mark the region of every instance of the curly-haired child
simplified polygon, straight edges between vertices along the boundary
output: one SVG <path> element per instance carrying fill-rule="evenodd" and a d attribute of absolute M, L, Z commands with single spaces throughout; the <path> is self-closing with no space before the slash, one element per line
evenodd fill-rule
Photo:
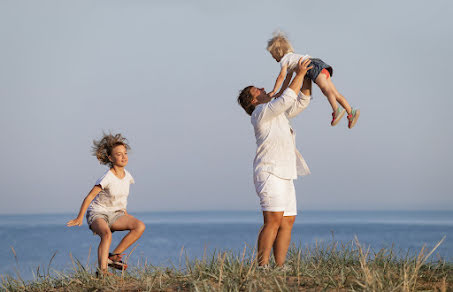
<path fill-rule="evenodd" d="M 96 182 L 94 186 L 85 198 L 80 208 L 78 216 L 74 219 L 67 222 L 67 226 L 81 226 L 83 222 L 83 217 L 86 211 L 86 217 L 89 228 L 96 234 L 100 236 L 101 240 L 98 249 L 98 275 L 104 275 L 108 274 L 108 266 L 122 270 L 126 269 L 127 265 L 122 260 L 122 253 L 136 241 L 140 238 L 145 229 L 144 223 L 127 213 L 126 208 L 130 185 L 134 183 L 134 179 L 131 175 L 125 168 L 128 162 L 128 154 L 127 152 L 130 148 L 125 138 L 120 134 L 104 134 L 102 138 L 98 141 L 94 140 L 92 149 L 94 154 L 101 164 L 108 165 L 109 169 Z M 112 232 L 129 230 L 129 232 L 121 241 L 111 254 L 109 253 L 112 237 Z"/>
<path fill-rule="evenodd" d="M 331 80 L 333 71 L 332 67 L 321 60 L 322 59 L 313 58 L 308 55 L 303 55 L 295 54 L 292 46 L 287 37 L 283 33 L 278 32 L 268 42 L 267 49 L 275 60 L 280 63 L 281 69 L 276 81 L 273 89 L 269 94 L 270 96 L 279 97 L 288 86 L 300 58 L 310 58 L 312 68 L 307 72 L 306 77 L 316 83 L 328 100 L 333 110 L 331 125 L 335 126 L 345 114 L 345 109 L 348 114 L 348 127 L 351 128 L 355 125 L 360 114 L 360 109 L 353 109 L 342 95 L 338 92 Z M 338 106 L 337 101 L 344 108 L 342 109 Z M 280 92 L 276 93 L 280 87 Z"/>

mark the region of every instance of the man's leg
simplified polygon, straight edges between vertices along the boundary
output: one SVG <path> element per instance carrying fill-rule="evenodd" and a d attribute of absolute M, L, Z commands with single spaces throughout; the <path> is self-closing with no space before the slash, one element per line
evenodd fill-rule
<path fill-rule="evenodd" d="M 275 240 L 282 221 L 284 212 L 277 212 L 263 211 L 263 217 L 264 223 L 262 227 L 258 236 L 258 265 L 260 266 L 267 265 L 269 261 L 269 257 Z"/>
<path fill-rule="evenodd" d="M 131 230 L 120 242 L 113 252 L 113 253 L 120 254 L 122 253 L 136 241 L 140 238 L 143 233 L 145 229 L 145 225 L 143 222 L 128 214 L 122 216 L 113 223 L 111 227 L 111 231 L 118 231 Z"/>
<path fill-rule="evenodd" d="M 277 266 L 281 266 L 284 264 L 291 239 L 291 233 L 293 225 L 295 221 L 296 216 L 284 216 L 281 222 L 273 247 L 274 256 Z"/>

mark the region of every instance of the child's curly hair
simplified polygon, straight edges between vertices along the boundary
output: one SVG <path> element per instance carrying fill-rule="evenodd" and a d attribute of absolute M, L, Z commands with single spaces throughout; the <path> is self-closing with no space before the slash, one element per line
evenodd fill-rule
<path fill-rule="evenodd" d="M 268 40 L 267 50 L 272 54 L 273 54 L 281 58 L 286 54 L 290 52 L 294 52 L 294 50 L 286 35 L 282 32 L 278 31 L 274 33 L 272 38 Z"/>
<path fill-rule="evenodd" d="M 100 163 L 104 165 L 108 165 L 112 166 L 112 162 L 108 159 L 111 154 L 114 147 L 121 145 L 124 146 L 127 150 L 131 149 L 127 142 L 127 139 L 123 137 L 120 133 L 114 135 L 110 134 L 103 133 L 103 137 L 99 140 L 93 140 L 92 153 L 98 159 Z"/>

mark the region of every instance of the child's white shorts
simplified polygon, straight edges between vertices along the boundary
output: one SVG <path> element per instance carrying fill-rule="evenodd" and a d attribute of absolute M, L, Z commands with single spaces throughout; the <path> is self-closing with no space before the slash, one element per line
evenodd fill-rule
<path fill-rule="evenodd" d="M 86 217 L 89 228 L 91 229 L 91 225 L 96 219 L 101 218 L 105 220 L 109 227 L 109 228 L 121 217 L 125 215 L 125 214 L 124 210 L 119 210 L 112 212 L 97 212 L 92 210 L 88 210 L 86 214 Z"/>
<path fill-rule="evenodd" d="M 297 216 L 297 203 L 294 185 L 292 179 L 283 179 L 267 172 L 261 172 L 254 175 L 254 183 L 257 194 L 260 199 L 261 211 L 284 212 L 284 216 Z"/>

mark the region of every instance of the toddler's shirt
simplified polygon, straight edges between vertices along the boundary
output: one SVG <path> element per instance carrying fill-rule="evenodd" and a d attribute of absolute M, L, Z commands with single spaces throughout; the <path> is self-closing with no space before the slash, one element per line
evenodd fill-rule
<path fill-rule="evenodd" d="M 286 73 L 290 73 L 294 72 L 298 65 L 300 58 L 304 58 L 302 59 L 304 60 L 311 57 L 308 55 L 304 55 L 296 54 L 291 52 L 286 54 L 285 54 L 280 61 L 280 65 L 282 69 L 286 64 L 288 72 Z"/>

